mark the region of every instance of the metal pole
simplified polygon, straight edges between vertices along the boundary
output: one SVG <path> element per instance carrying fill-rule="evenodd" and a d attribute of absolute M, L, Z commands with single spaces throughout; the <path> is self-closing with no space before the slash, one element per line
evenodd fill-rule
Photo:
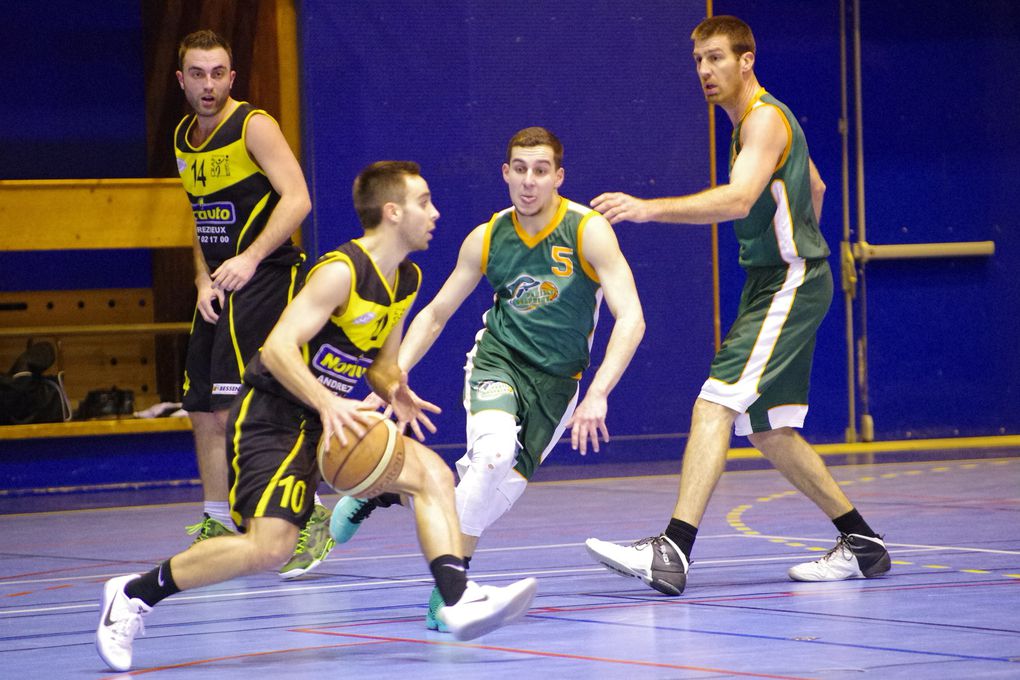
<path fill-rule="evenodd" d="M 863 138 L 860 8 L 860 0 L 854 0 L 853 32 L 854 48 L 855 143 L 856 173 L 857 237 L 859 244 L 866 243 Z M 865 266 L 862 262 L 858 269 L 858 278 L 860 282 L 860 337 L 858 341 L 858 385 L 861 405 L 860 428 L 862 441 L 874 441 L 874 425 L 870 410 L 868 390 L 867 339 L 867 292 Z"/>
<path fill-rule="evenodd" d="M 855 378 L 853 301 L 856 293 L 856 269 L 850 245 L 851 236 L 849 182 L 849 136 L 847 81 L 846 0 L 839 0 L 840 20 L 840 83 L 841 111 L 839 125 L 842 147 L 841 172 L 841 188 L 843 236 L 840 251 L 840 266 L 842 287 L 844 295 L 846 340 L 848 420 L 845 436 L 846 443 L 857 442 L 856 421 L 856 397 Z"/>

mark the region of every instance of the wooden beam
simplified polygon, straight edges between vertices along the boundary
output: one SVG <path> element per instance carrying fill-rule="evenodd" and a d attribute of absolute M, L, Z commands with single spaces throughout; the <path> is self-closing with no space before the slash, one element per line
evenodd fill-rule
<path fill-rule="evenodd" d="M 138 434 L 178 431 L 189 431 L 191 427 L 189 417 L 165 417 L 163 418 L 131 418 L 17 425 L 0 426 L 0 441 L 52 438 Z"/>
<path fill-rule="evenodd" d="M 157 323 L 112 324 L 101 324 L 49 326 L 0 327 L 0 338 L 9 337 L 31 337 L 29 338 L 106 335 L 119 335 L 128 334 L 143 335 L 188 334 L 191 329 L 191 322 L 169 322 Z"/>
<path fill-rule="evenodd" d="M 0 180 L 0 249 L 20 251 L 191 247 L 194 229 L 193 214 L 179 178 L 168 179 L 4 180 Z"/>

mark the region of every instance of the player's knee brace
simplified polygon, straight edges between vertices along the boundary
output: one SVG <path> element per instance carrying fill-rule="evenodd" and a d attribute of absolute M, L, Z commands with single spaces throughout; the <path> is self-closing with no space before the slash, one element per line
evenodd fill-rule
<path fill-rule="evenodd" d="M 460 480 L 456 490 L 457 509 L 463 533 L 477 537 L 511 507 L 523 491 L 527 481 L 513 470 L 518 449 L 517 434 L 519 429 L 513 416 L 501 411 L 490 410 L 468 416 L 468 453 L 456 462 Z"/>

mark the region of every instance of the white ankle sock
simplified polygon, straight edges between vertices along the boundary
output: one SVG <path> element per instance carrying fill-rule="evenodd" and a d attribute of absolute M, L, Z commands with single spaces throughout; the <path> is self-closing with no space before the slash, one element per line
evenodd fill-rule
<path fill-rule="evenodd" d="M 203 507 L 204 513 L 220 522 L 229 528 L 233 528 L 233 521 L 230 514 L 228 501 L 205 501 Z"/>

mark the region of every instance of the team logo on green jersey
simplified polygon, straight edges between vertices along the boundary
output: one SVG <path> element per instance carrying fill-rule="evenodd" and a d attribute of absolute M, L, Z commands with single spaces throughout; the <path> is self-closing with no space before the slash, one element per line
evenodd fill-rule
<path fill-rule="evenodd" d="M 503 382 L 491 380 L 483 380 L 473 385 L 478 401 L 491 401 L 505 395 L 512 395 L 514 391 L 512 387 L 508 384 Z"/>
<path fill-rule="evenodd" d="M 537 308 L 551 303 L 559 297 L 560 291 L 554 282 L 537 279 L 524 273 L 506 287 L 508 302 L 516 310 L 522 312 L 529 312 Z"/>

